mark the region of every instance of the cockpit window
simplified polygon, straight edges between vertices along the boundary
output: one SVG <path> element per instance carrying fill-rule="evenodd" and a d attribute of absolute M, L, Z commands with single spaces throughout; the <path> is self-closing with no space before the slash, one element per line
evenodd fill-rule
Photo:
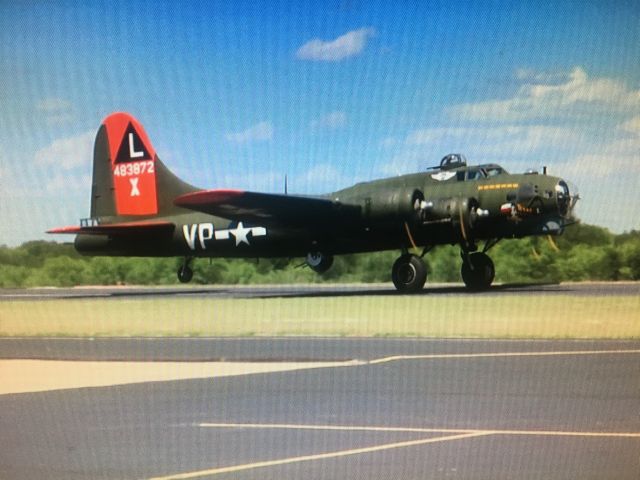
<path fill-rule="evenodd" d="M 486 177 L 491 177 L 506 173 L 506 172 L 502 167 L 496 166 L 488 166 L 483 169 L 485 173 Z"/>
<path fill-rule="evenodd" d="M 483 172 L 480 170 L 475 170 L 471 169 L 467 171 L 467 175 L 466 179 L 469 180 L 476 180 L 484 177 Z"/>
<path fill-rule="evenodd" d="M 454 178 L 456 182 L 470 181 L 474 181 L 496 176 L 502 174 L 507 174 L 506 170 L 495 164 L 485 164 L 478 166 L 469 167 L 463 166 L 464 168 L 459 167 L 454 170 L 451 165 L 447 164 L 447 167 L 431 175 L 434 180 L 443 181 L 447 181 Z"/>
<path fill-rule="evenodd" d="M 456 172 L 457 181 L 467 181 L 476 180 L 484 178 L 484 172 L 479 169 L 470 169 Z"/>

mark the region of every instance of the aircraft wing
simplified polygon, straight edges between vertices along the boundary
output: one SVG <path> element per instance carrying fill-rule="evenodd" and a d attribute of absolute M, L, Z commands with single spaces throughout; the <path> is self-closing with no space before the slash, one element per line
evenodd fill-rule
<path fill-rule="evenodd" d="M 203 190 L 179 196 L 174 200 L 174 204 L 178 206 L 209 214 L 248 222 L 296 226 L 315 225 L 346 220 L 359 213 L 361 207 L 354 205 L 347 205 L 325 198 L 278 194 L 259 193 L 239 190 L 219 189 Z"/>
<path fill-rule="evenodd" d="M 127 222 L 101 225 L 79 226 L 71 226 L 55 228 L 46 232 L 52 234 L 82 234 L 105 235 L 122 236 L 133 235 L 156 234 L 171 234 L 175 228 L 174 224 L 170 222 L 157 222 Z"/>

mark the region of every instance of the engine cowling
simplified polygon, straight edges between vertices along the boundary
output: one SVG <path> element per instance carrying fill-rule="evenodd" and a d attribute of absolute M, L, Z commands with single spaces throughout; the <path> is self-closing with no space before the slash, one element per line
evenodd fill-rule
<path fill-rule="evenodd" d="M 450 223 L 452 227 L 459 235 L 462 240 L 471 242 L 473 237 L 473 231 L 479 218 L 488 214 L 487 210 L 482 210 L 479 206 L 478 200 L 474 198 L 456 197 L 450 197 L 421 202 L 420 215 L 424 224 L 435 223 Z"/>
<path fill-rule="evenodd" d="M 364 216 L 367 220 L 384 221 L 404 221 L 418 219 L 417 214 L 424 199 L 424 195 L 419 189 L 411 188 L 392 188 L 377 193 L 374 197 L 365 199 L 363 207 Z"/>
<path fill-rule="evenodd" d="M 443 198 L 430 201 L 423 201 L 421 205 L 422 217 L 425 222 L 436 221 L 462 221 L 470 227 L 472 227 L 474 222 L 479 203 L 475 198 L 453 197 Z"/>

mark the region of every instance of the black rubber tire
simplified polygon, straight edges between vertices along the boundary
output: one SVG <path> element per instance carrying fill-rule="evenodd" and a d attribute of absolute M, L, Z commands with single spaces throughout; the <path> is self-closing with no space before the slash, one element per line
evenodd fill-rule
<path fill-rule="evenodd" d="M 189 283 L 191 280 L 193 276 L 193 270 L 188 266 L 185 265 L 180 267 L 179 268 L 177 272 L 178 280 L 182 283 Z"/>
<path fill-rule="evenodd" d="M 478 291 L 489 289 L 495 277 L 495 268 L 492 260 L 487 254 L 480 252 L 473 252 L 468 257 L 468 261 L 464 260 L 461 269 L 461 275 L 464 283 L 469 290 Z"/>
<path fill-rule="evenodd" d="M 427 275 L 427 269 L 425 264 L 421 258 L 415 255 L 409 254 L 405 254 L 398 258 L 394 263 L 392 270 L 392 281 L 397 290 L 402 293 L 415 293 L 421 291 L 426 281 Z"/>
<path fill-rule="evenodd" d="M 315 272 L 320 274 L 324 273 L 330 269 L 333 264 L 334 258 L 332 255 L 326 255 L 319 252 L 314 252 L 308 254 L 306 258 L 306 262 L 309 267 Z"/>

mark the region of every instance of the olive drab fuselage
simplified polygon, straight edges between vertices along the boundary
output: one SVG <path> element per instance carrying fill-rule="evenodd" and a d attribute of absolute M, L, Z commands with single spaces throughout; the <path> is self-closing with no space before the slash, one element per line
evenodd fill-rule
<path fill-rule="evenodd" d="M 436 180 L 432 171 L 367 182 L 324 196 L 338 204 L 348 205 L 351 210 L 348 214 L 333 218 L 314 218 L 314 211 L 308 212 L 312 225 L 299 228 L 244 223 L 191 211 L 178 212 L 163 218 L 177 225 L 171 237 L 163 239 L 141 236 L 137 242 L 93 235 L 80 235 L 75 242 L 80 252 L 98 254 L 104 250 L 113 255 L 153 255 L 170 256 L 262 258 L 303 256 L 314 249 L 337 254 L 365 252 L 444 244 L 561 233 L 565 219 L 559 210 L 556 188 L 562 179 L 546 175 L 501 173 L 491 177 L 468 180 L 463 177 L 472 167 L 463 167 L 448 172 L 456 175 L 444 180 Z M 535 194 L 527 199 L 517 199 L 518 191 L 529 190 Z M 432 206 L 426 209 L 416 209 L 416 199 Z M 480 206 L 483 216 L 473 211 L 474 205 Z"/>
<path fill-rule="evenodd" d="M 452 154 L 443 158 L 439 166 L 422 172 L 360 183 L 332 193 L 315 197 L 224 189 L 202 190 L 181 180 L 162 163 L 141 124 L 128 113 L 113 113 L 103 121 L 95 139 L 90 217 L 77 226 L 55 228 L 50 233 L 76 234 L 75 245 L 78 252 L 89 255 L 164 257 L 179 256 L 185 258 L 177 277 L 183 282 L 189 281 L 193 273 L 188 263 L 195 257 L 234 257 L 245 258 L 306 256 L 307 266 L 320 273 L 331 267 L 333 255 L 396 249 L 402 252 L 392 269 L 392 281 L 401 292 L 417 292 L 426 281 L 426 269 L 422 258 L 434 245 L 459 244 L 463 259 L 462 279 L 469 288 L 487 288 L 494 278 L 494 267 L 486 252 L 501 239 L 560 233 L 571 220 L 572 209 L 578 196 L 563 179 L 543 174 L 510 174 L 495 163 L 469 167 L 461 154 Z M 423 255 L 410 254 L 408 250 L 423 248 Z M 477 251 L 482 240 L 485 247 Z"/>

